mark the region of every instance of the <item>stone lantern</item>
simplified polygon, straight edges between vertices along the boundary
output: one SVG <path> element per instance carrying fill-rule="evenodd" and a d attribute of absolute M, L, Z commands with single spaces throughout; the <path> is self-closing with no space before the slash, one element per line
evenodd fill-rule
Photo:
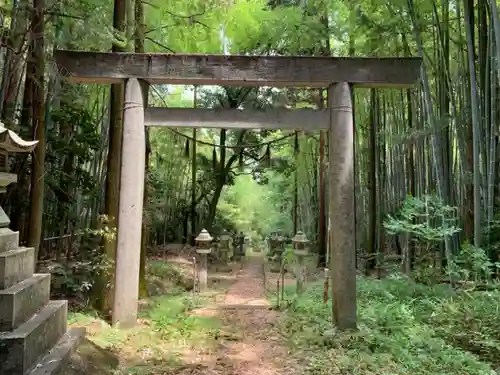
<path fill-rule="evenodd" d="M 9 229 L 10 219 L 0 206 L 0 374 L 20 375 L 29 373 L 34 374 L 63 373 L 64 359 L 69 357 L 84 335 L 85 329 L 67 329 L 67 301 L 50 301 L 50 274 L 35 274 L 35 249 L 31 247 L 19 247 L 19 233 Z M 8 185 L 17 181 L 17 175 L 9 172 L 9 153 L 31 153 L 37 145 L 39 141 L 25 141 L 12 131 L 7 129 L 0 121 L 0 194 L 5 193 Z"/>
<path fill-rule="evenodd" d="M 272 256 L 273 254 L 274 249 L 273 248 L 273 241 L 275 236 L 275 232 L 271 232 L 269 236 L 267 237 L 267 241 L 269 256 Z"/>
<path fill-rule="evenodd" d="M 231 240 L 232 238 L 230 234 L 225 229 L 220 237 L 220 249 L 222 261 L 227 263 L 228 259 L 228 255 L 231 249 Z"/>
<path fill-rule="evenodd" d="M 245 254 L 245 250 L 244 246 L 245 242 L 245 236 L 243 232 L 241 231 L 235 236 L 237 247 L 237 251 L 238 259 L 241 259 Z"/>
<path fill-rule="evenodd" d="M 269 239 L 269 244 L 270 250 L 269 255 L 272 261 L 271 272 L 280 272 L 283 251 L 282 244 L 282 238 L 277 232 L 273 232 Z"/>
<path fill-rule="evenodd" d="M 210 235 L 207 230 L 203 229 L 200 233 L 195 239 L 196 247 L 196 251 L 199 255 L 198 279 L 199 279 L 200 290 L 203 290 L 207 288 L 208 280 L 208 255 L 211 251 L 212 241 L 213 239 Z"/>
<path fill-rule="evenodd" d="M 292 244 L 294 253 L 297 258 L 298 264 L 297 290 L 298 294 L 302 293 L 304 289 L 305 277 L 305 273 L 304 258 L 308 255 L 309 249 L 309 241 L 305 235 L 302 231 L 298 231 L 292 239 Z"/>
<path fill-rule="evenodd" d="M 281 234 L 281 232 L 278 232 L 276 239 L 278 246 L 278 250 L 282 253 L 283 253 L 285 249 L 285 245 L 287 240 L 286 237 Z"/>
<path fill-rule="evenodd" d="M 8 185 L 17 181 L 17 174 L 8 173 L 8 169 L 9 163 L 8 164 L 9 153 L 28 153 L 32 152 L 38 143 L 38 141 L 24 141 L 14 132 L 5 128 L 3 124 L 0 121 L 0 194 L 5 193 Z M 10 220 L 2 208 L 0 206 L 0 228 L 6 228 L 10 225 Z"/>
<path fill-rule="evenodd" d="M 308 247 L 309 241 L 305 235 L 302 231 L 298 231 L 297 233 L 292 239 L 293 248 L 295 255 L 300 256 L 304 256 L 308 255 Z"/>

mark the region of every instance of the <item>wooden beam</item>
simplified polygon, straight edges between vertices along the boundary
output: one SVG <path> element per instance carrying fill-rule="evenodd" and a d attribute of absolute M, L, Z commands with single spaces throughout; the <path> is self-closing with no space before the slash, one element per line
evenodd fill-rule
<path fill-rule="evenodd" d="M 318 110 L 310 109 L 290 109 L 280 108 L 260 110 L 247 109 L 243 110 L 234 109 L 166 108 L 150 107 L 145 110 L 145 118 L 144 122 L 146 126 L 178 127 L 201 128 L 251 129 L 275 129 L 312 130 L 329 129 L 329 109 Z"/>
<path fill-rule="evenodd" d="M 302 87 L 324 88 L 335 82 L 344 81 L 362 87 L 409 87 L 414 85 L 420 77 L 421 58 L 392 58 L 324 57 L 247 56 L 168 54 L 136 53 L 115 53 L 64 51 L 59 50 L 54 54 L 60 73 L 71 81 L 77 83 L 96 83 L 107 84 L 122 81 L 129 78 L 143 79 L 152 84 L 180 84 L 203 85 L 247 86 Z"/>

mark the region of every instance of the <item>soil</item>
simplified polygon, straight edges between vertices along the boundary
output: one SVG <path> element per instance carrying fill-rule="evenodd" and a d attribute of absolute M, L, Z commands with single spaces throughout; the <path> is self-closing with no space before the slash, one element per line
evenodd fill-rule
<path fill-rule="evenodd" d="M 114 375 L 119 363 L 117 356 L 107 350 L 105 350 L 88 340 L 85 340 L 72 355 L 67 366 L 66 365 L 61 374 L 62 375 Z"/>
<path fill-rule="evenodd" d="M 168 370 L 146 372 L 150 375 L 294 375 L 299 373 L 300 364 L 293 361 L 281 338 L 277 326 L 281 314 L 273 309 L 266 297 L 263 257 L 249 257 L 242 265 L 241 269 L 233 272 L 230 278 L 232 284 L 226 293 L 218 296 L 212 305 L 192 311 L 192 314 L 216 317 L 222 323 L 215 350 L 210 353 L 185 352 L 182 356 L 182 365 Z M 114 355 L 106 352 L 87 341 L 74 355 L 70 364 L 71 371 L 66 375 L 130 375 L 125 371 L 116 371 L 117 361 Z"/>
<path fill-rule="evenodd" d="M 179 372 L 176 374 L 243 375 L 278 375 L 282 374 L 293 375 L 297 373 L 298 366 L 289 358 L 289 354 L 282 341 L 276 326 L 280 313 L 274 310 L 265 296 L 264 272 L 263 261 L 261 257 L 250 257 L 245 263 L 242 270 L 237 273 L 235 282 L 219 303 L 215 306 L 194 311 L 193 314 L 214 315 L 219 317 L 222 323 L 222 328 L 215 356 L 198 365 L 199 372 Z"/>

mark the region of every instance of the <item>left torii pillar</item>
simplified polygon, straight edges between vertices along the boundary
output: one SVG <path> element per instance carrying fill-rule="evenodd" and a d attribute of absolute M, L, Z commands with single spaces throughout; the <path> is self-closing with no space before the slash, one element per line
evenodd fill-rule
<path fill-rule="evenodd" d="M 139 293 L 138 294 L 139 283 L 143 205 L 145 165 L 145 149 L 146 145 L 144 119 L 144 99 L 140 83 L 136 78 L 126 80 L 124 110 L 120 189 L 117 235 L 117 245 L 114 288 L 115 292 L 112 315 L 112 324 L 125 328 L 135 325 L 137 317 Z"/>

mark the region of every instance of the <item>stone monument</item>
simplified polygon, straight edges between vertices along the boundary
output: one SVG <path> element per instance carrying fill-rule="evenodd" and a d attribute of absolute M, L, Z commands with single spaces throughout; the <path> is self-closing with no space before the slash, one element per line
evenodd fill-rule
<path fill-rule="evenodd" d="M 0 375 L 44 375 L 57 374 L 85 334 L 85 329 L 67 329 L 67 301 L 50 301 L 50 274 L 35 274 L 35 253 L 33 248 L 19 246 L 19 232 L 14 232 L 8 228 L 10 221 L 4 210 L 0 206 Z M 8 185 L 17 181 L 17 176 L 8 172 L 8 153 L 28 153 L 33 151 L 39 141 L 24 141 L 15 133 L 7 129 L 0 122 L 0 193 L 4 193 Z"/>

